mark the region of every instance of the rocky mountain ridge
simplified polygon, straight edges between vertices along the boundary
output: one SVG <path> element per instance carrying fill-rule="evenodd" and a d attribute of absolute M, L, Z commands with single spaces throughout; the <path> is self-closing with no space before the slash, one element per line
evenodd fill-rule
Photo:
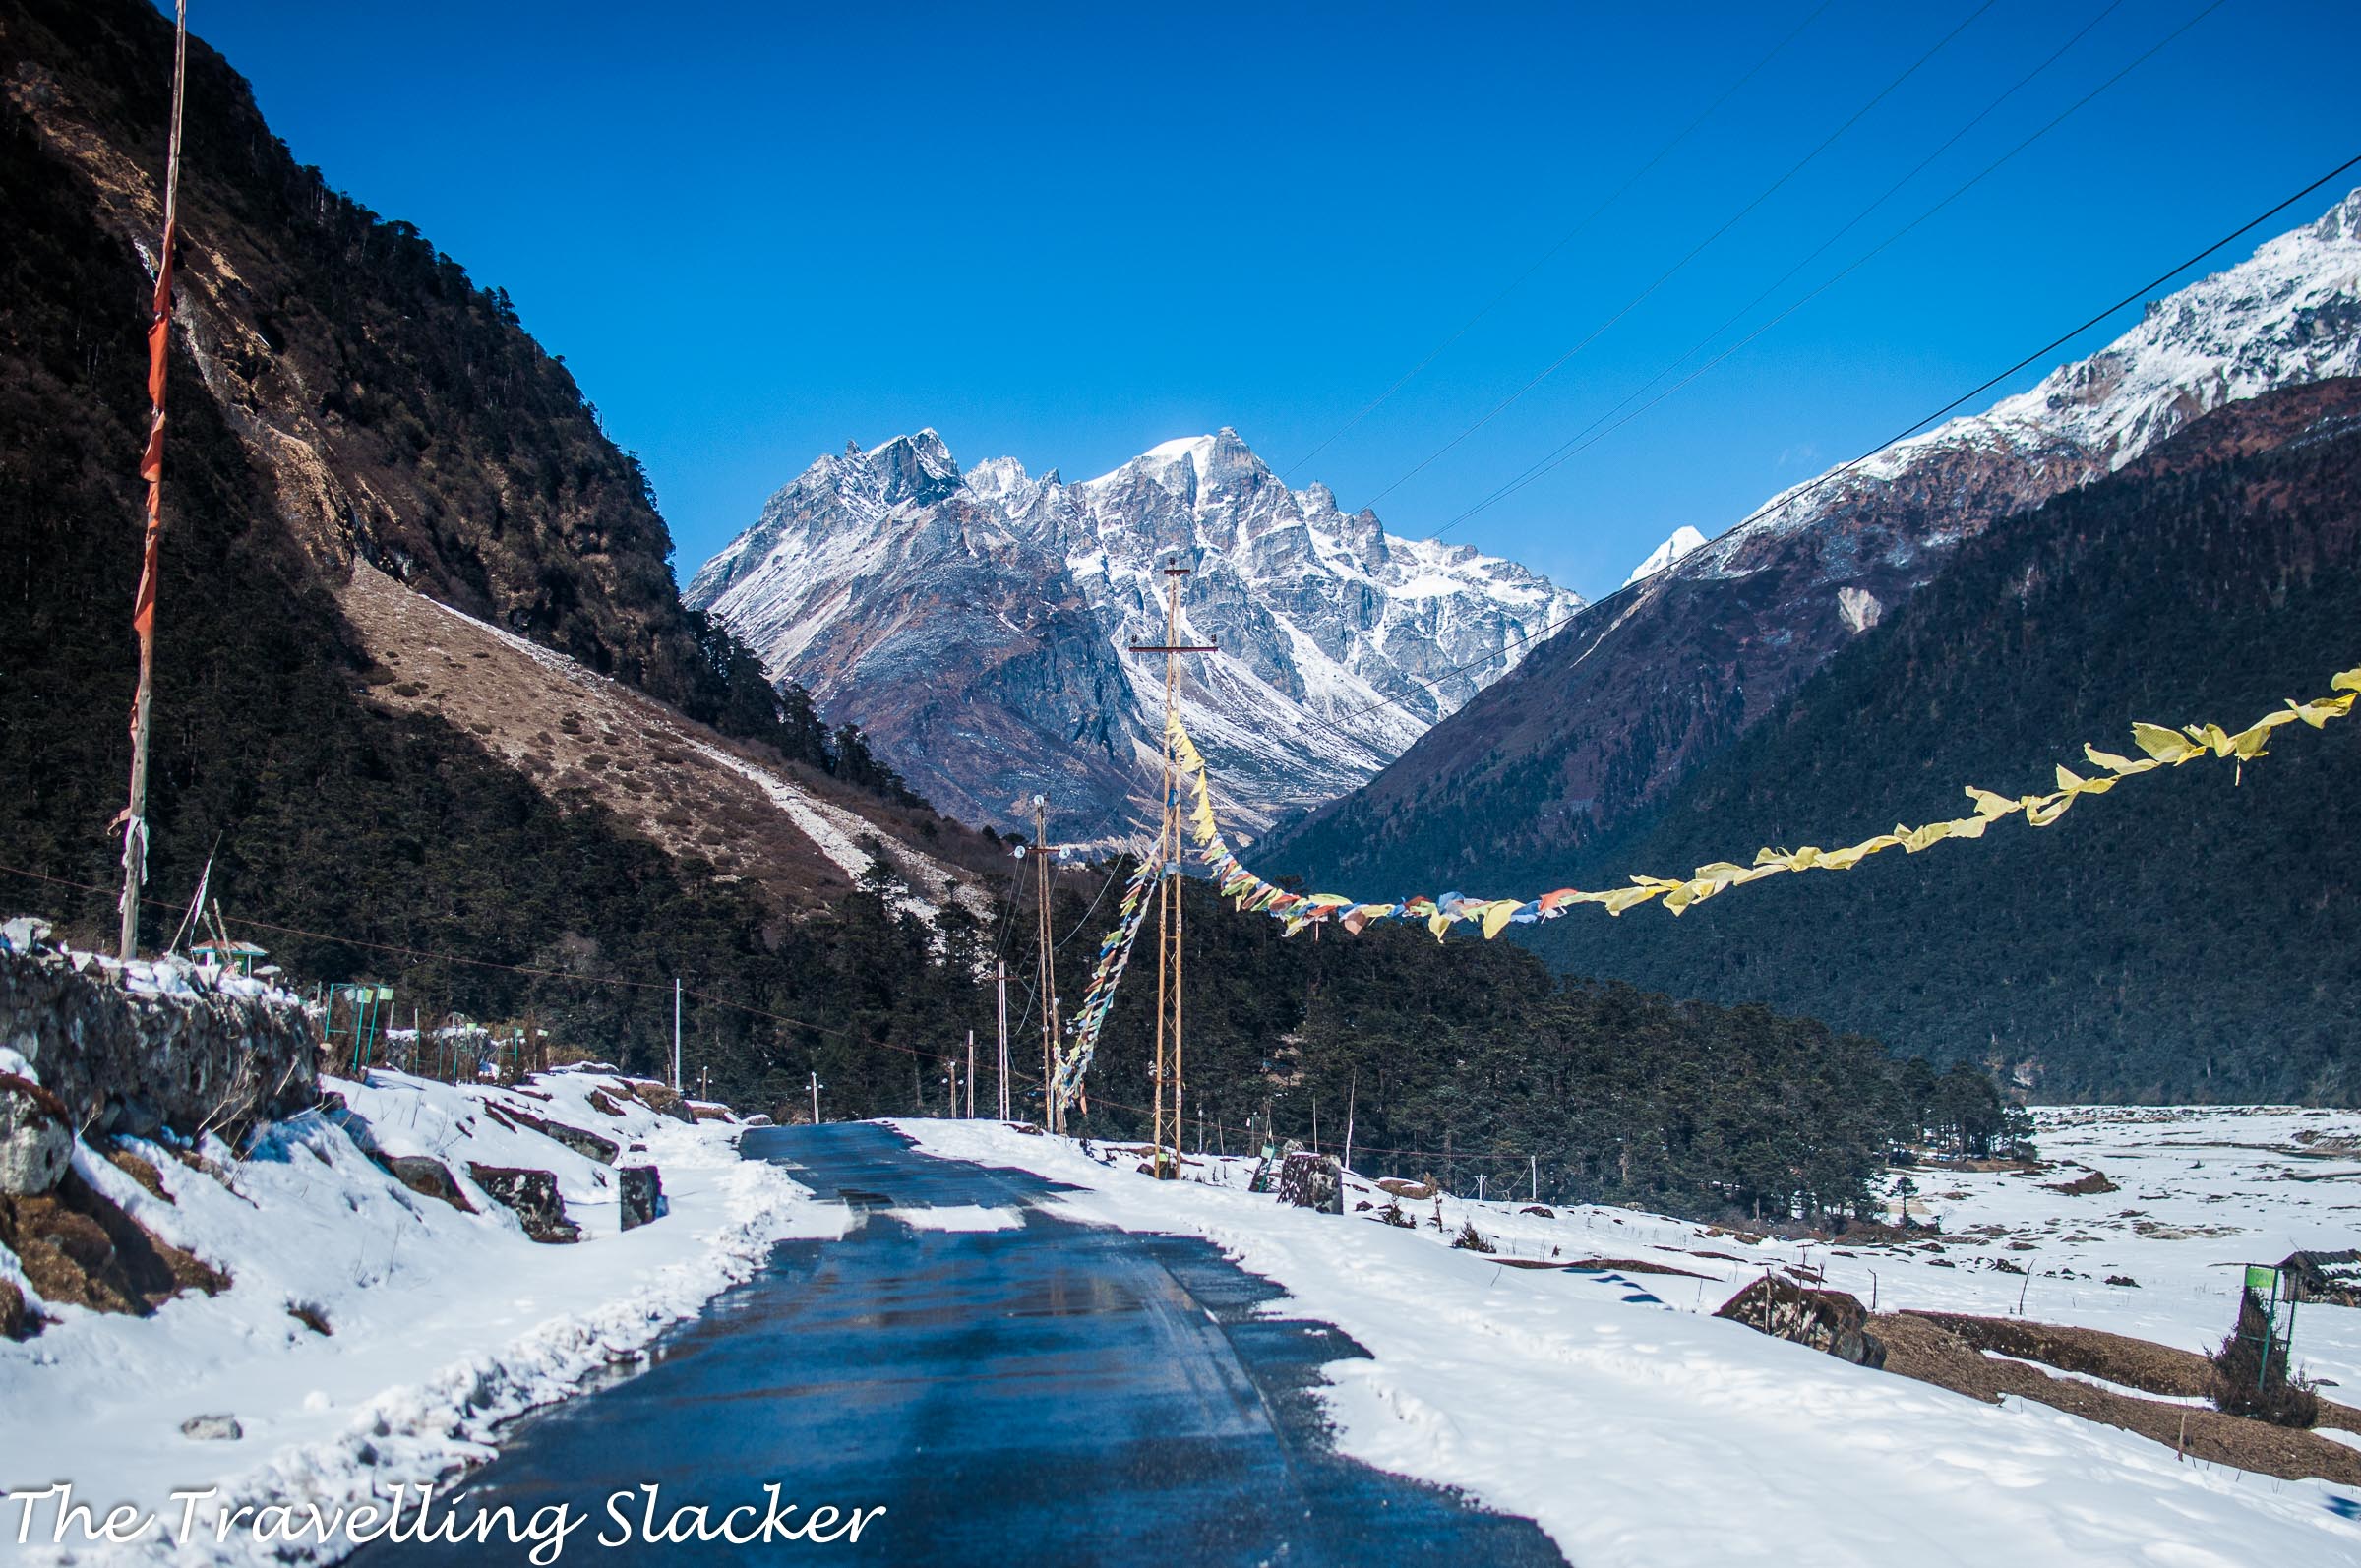
<path fill-rule="evenodd" d="M 2361 190 L 2308 224 L 2266 242 L 2247 260 L 2149 306 L 2141 322 L 2097 354 L 2059 368 L 2030 390 L 1776 496 L 1747 520 L 1602 603 L 1427 734 L 1364 788 L 1285 830 L 1271 866 L 1395 885 L 1493 886 L 1510 871 L 1576 864 L 1686 775 L 1745 733 L 1834 654 L 1939 574 L 1961 544 L 1996 521 L 2120 469 L 2210 410 L 2274 390 L 2361 372 Z M 1458 831 L 1444 835 L 1427 826 L 1446 804 Z"/>
<path fill-rule="evenodd" d="M 771 675 L 800 681 L 831 715 L 857 722 L 923 795 L 966 820 L 1016 823 L 1035 792 L 1053 800 L 1065 837 L 1119 839 L 1134 827 L 1159 738 L 1165 661 L 1129 648 L 1165 640 L 1167 564 L 1187 567 L 1179 634 L 1221 650 L 1185 660 L 1182 710 L 1249 827 L 1356 786 L 1508 668 L 1582 600 L 1525 569 L 1472 549 L 1389 535 L 1373 513 L 1345 513 L 1324 485 L 1293 491 L 1229 428 L 1163 444 L 1099 477 L 1074 484 L 998 457 L 963 472 L 934 430 L 820 458 L 768 502 L 759 521 L 705 564 L 684 594 L 758 649 Z"/>

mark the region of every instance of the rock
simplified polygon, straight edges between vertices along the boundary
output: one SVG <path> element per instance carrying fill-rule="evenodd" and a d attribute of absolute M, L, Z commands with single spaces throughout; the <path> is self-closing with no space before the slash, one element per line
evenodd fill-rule
<path fill-rule="evenodd" d="M 1884 1365 L 1885 1346 L 1865 1330 L 1869 1314 L 1853 1296 L 1842 1292 L 1806 1288 L 1768 1273 L 1732 1297 L 1716 1314 L 1770 1335 L 1799 1343 L 1856 1364 L 1874 1368 Z"/>
<path fill-rule="evenodd" d="M 1278 1175 L 1278 1193 L 1283 1202 L 1326 1213 L 1342 1214 L 1342 1172 L 1338 1161 L 1331 1157 L 1296 1149 L 1285 1157 Z"/>
<path fill-rule="evenodd" d="M 743 1125 L 750 1128 L 766 1127 L 774 1125 L 773 1119 L 767 1115 L 757 1113 L 745 1118 Z"/>
<path fill-rule="evenodd" d="M 95 1311 L 144 1316 L 186 1289 L 213 1295 L 229 1286 L 229 1275 L 154 1236 L 70 1170 L 48 1194 L 0 1197 L 0 1245 L 15 1253 L 29 1284 L 45 1301 L 83 1306 Z"/>
<path fill-rule="evenodd" d="M 163 1186 L 160 1174 L 156 1167 L 139 1155 L 123 1148 L 110 1148 L 104 1152 L 104 1159 L 128 1176 L 151 1195 L 167 1204 L 177 1202 Z"/>
<path fill-rule="evenodd" d="M 622 1229 L 628 1231 L 651 1223 L 668 1212 L 668 1205 L 662 1192 L 659 1170 L 652 1166 L 634 1166 L 619 1171 Z"/>
<path fill-rule="evenodd" d="M 491 1167 L 470 1162 L 468 1169 L 471 1178 L 490 1196 L 515 1212 L 530 1239 L 550 1243 L 569 1243 L 580 1240 L 580 1230 L 568 1216 L 553 1173 L 539 1170 Z"/>
<path fill-rule="evenodd" d="M 2105 1278 L 2104 1283 L 2109 1286 L 2128 1288 L 2139 1288 L 2139 1281 L 2127 1275 L 2112 1275 Z"/>
<path fill-rule="evenodd" d="M 30 916 L 18 916 L 0 925 L 0 945 L 14 951 L 28 953 L 35 952 L 45 945 L 52 930 L 48 922 Z"/>
<path fill-rule="evenodd" d="M 0 1279 L 0 1339 L 21 1340 L 30 1337 L 39 1327 L 39 1319 L 28 1306 L 22 1290 L 12 1282 Z"/>
<path fill-rule="evenodd" d="M 694 1125 L 696 1119 L 684 1096 L 662 1084 L 646 1081 L 632 1080 L 627 1082 L 631 1093 L 649 1109 L 657 1114 Z"/>
<path fill-rule="evenodd" d="M 588 1131 L 537 1116 L 511 1107 L 505 1113 L 515 1121 L 559 1143 L 576 1153 L 602 1164 L 612 1166 L 620 1150 L 615 1142 Z"/>
<path fill-rule="evenodd" d="M 439 1200 L 464 1213 L 477 1212 L 449 1169 L 440 1162 L 428 1156 L 382 1156 L 377 1157 L 383 1167 L 405 1187 L 421 1195 Z"/>
<path fill-rule="evenodd" d="M 1433 1197 L 1438 1189 L 1432 1182 L 1414 1181 L 1395 1177 L 1384 1177 L 1375 1182 L 1377 1186 L 1397 1198 L 1417 1201 Z"/>
<path fill-rule="evenodd" d="M 592 1089 L 587 1098 L 592 1108 L 602 1114 L 620 1118 L 624 1114 L 620 1106 L 600 1089 Z"/>
<path fill-rule="evenodd" d="M 10 1073 L 0 1073 L 0 1195 L 21 1196 L 45 1193 L 53 1189 L 71 1166 L 75 1137 L 71 1115 L 56 1097 L 29 1079 Z"/>
<path fill-rule="evenodd" d="M 183 1435 L 197 1441 L 237 1441 L 243 1438 L 243 1428 L 234 1417 L 226 1415 L 200 1415 L 184 1420 L 180 1428 Z"/>
<path fill-rule="evenodd" d="M 1519 1212 L 1523 1214 L 1536 1216 L 1546 1219 L 1552 1219 L 1556 1217 L 1553 1211 L 1547 1207 L 1537 1204 L 1532 1204 L 1522 1208 Z"/>

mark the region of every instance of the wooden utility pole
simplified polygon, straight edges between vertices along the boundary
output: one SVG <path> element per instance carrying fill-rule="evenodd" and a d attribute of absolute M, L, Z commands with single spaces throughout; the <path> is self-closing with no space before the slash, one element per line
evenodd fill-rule
<path fill-rule="evenodd" d="M 1004 959 L 996 963 L 996 977 L 998 1037 L 997 1072 L 998 1116 L 1003 1121 L 1012 1119 L 1011 1088 L 1009 1080 L 1010 1064 L 1006 1002 L 1006 966 Z"/>
<path fill-rule="evenodd" d="M 1056 1065 L 1057 1019 L 1051 901 L 1051 862 L 1053 854 L 1046 835 L 1046 797 L 1038 794 L 1032 797 L 1036 826 L 1032 852 L 1037 866 L 1038 940 L 1038 973 L 1037 990 L 1042 1027 L 1043 1053 L 1042 1090 L 1044 1099 L 1043 1121 L 1047 1131 L 1062 1131 L 1062 1116 L 1054 1092 Z"/>
<path fill-rule="evenodd" d="M 123 830 L 124 886 L 120 901 L 119 957 L 128 962 L 136 957 L 140 901 L 146 874 L 149 751 L 151 736 L 154 616 L 160 565 L 162 452 L 177 227 L 177 186 L 181 154 L 187 31 L 185 0 L 176 4 L 176 26 L 163 204 L 163 223 L 148 332 L 151 425 L 138 469 L 147 487 L 142 575 L 135 596 L 133 626 L 138 642 L 138 677 L 130 722 L 133 750 L 127 806 L 116 821 Z"/>
<path fill-rule="evenodd" d="M 1166 635 L 1162 644 L 1130 644 L 1133 653 L 1163 653 L 1166 657 L 1161 820 L 1158 845 L 1158 1006 L 1154 1065 L 1155 1097 L 1153 1127 L 1155 1175 L 1168 1180 L 1180 1176 L 1183 1119 L 1184 1047 L 1182 994 L 1183 912 L 1179 875 L 1185 850 L 1180 766 L 1173 742 L 1172 719 L 1177 711 L 1180 655 L 1218 651 L 1213 645 L 1180 644 L 1180 596 L 1190 570 L 1169 556 L 1164 572 L 1168 583 Z"/>

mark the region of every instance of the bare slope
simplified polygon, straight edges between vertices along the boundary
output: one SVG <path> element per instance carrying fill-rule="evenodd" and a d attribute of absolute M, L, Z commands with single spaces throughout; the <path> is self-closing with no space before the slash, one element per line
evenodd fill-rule
<path fill-rule="evenodd" d="M 339 603 L 376 664 L 370 699 L 395 711 L 432 714 L 471 733 L 495 755 L 526 775 L 561 808 L 593 802 L 679 859 L 709 863 L 717 879 L 757 883 L 780 910 L 803 910 L 833 901 L 880 871 L 905 884 L 904 906 L 927 917 L 954 898 L 983 916 L 991 909 L 977 872 L 917 847 L 922 838 L 968 862 L 982 862 L 985 845 L 922 808 L 893 807 L 691 720 L 630 687 L 418 594 L 361 564 Z"/>

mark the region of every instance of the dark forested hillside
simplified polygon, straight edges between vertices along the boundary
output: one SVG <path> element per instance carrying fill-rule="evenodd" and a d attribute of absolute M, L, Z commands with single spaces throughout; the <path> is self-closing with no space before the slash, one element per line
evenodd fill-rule
<path fill-rule="evenodd" d="M 671 542 L 636 459 L 611 443 L 566 368 L 520 329 L 504 293 L 481 287 L 408 223 L 384 218 L 323 183 L 266 126 L 242 78 L 201 39 L 191 38 L 181 198 L 182 244 L 176 341 L 251 452 L 255 471 L 241 507 L 275 514 L 315 564 L 333 569 L 356 554 L 423 592 L 557 648 L 711 723 L 744 724 L 760 703 L 758 671 L 677 597 L 669 565 Z M 7 84 L 12 161 L 45 157 L 80 176 L 70 202 L 86 219 L 87 258 L 104 273 L 160 229 L 160 183 L 172 29 L 145 0 L 0 0 L 0 76 Z M 144 326 L 145 303 L 118 283 L 90 294 L 65 327 L 86 354 L 71 381 L 97 370 L 119 325 Z M 45 291 L 15 302 L 34 307 L 52 297 L 44 277 L 24 279 Z"/>
<path fill-rule="evenodd" d="M 1776 877 L 1670 918 L 1647 908 L 1613 921 L 1584 911 L 1538 930 L 1535 943 L 1556 965 L 1725 1001 L 1761 1000 L 1937 1058 L 2023 1065 L 2041 1096 L 2230 1101 L 2305 1098 L 2351 1105 L 2361 1094 L 2361 919 L 2353 850 L 2361 840 L 2361 723 L 2282 730 L 2269 756 L 2242 770 L 2210 762 L 2139 778 L 2039 830 L 2008 822 L 1978 842 L 1877 857 L 1851 873 Z M 2361 384 L 2344 380 L 2217 410 L 2128 470 L 1996 525 L 1907 606 L 1841 654 L 1779 711 L 1672 795 L 1648 822 L 1580 860 L 1541 869 L 1539 885 L 1602 885 L 1632 872 L 1673 873 L 1769 845 L 1842 844 L 1904 823 L 1959 814 L 1964 783 L 2014 794 L 2048 789 L 2056 762 L 2089 772 L 2080 745 L 2127 752 L 2132 721 L 2248 723 L 2288 698 L 2327 694 L 2330 674 L 2361 663 Z"/>
<path fill-rule="evenodd" d="M 346 563 L 265 456 L 290 451 L 255 387 L 319 389 L 320 483 L 333 489 L 364 470 L 385 511 L 360 514 L 345 544 L 436 591 L 672 696 L 685 711 L 888 795 L 897 787 L 853 732 L 831 734 L 795 693 L 773 694 L 748 653 L 672 597 L 663 526 L 559 368 L 430 247 L 323 189 L 268 136 L 228 67 L 193 41 L 187 231 L 192 298 L 174 332 L 158 638 L 149 942 L 159 941 L 217 845 L 213 886 L 231 918 L 334 935 L 335 940 L 255 932 L 302 981 L 367 976 L 396 983 L 399 1008 L 502 1018 L 535 1010 L 569 1039 L 651 1064 L 668 1045 L 672 976 L 783 1012 L 828 997 L 828 977 L 856 969 L 907 1011 L 930 1007 L 945 979 L 924 940 L 865 935 L 882 906 L 867 894 L 836 910 L 782 910 L 692 859 L 675 860 L 596 807 L 567 808 L 487 754 L 458 719 L 390 712 L 365 697 L 388 674 L 372 668 L 333 596 Z M 41 124 L 107 124 L 136 159 L 155 152 L 161 109 L 117 95 L 135 79 L 162 92 L 171 30 L 141 0 L 70 6 L 0 4 L 0 904 L 49 915 L 85 940 L 112 933 L 135 657 L 128 613 L 138 568 L 148 272 L 109 206 L 106 158 L 66 149 Z M 229 286 L 214 248 L 234 254 L 238 287 L 275 289 L 265 310 L 284 358 L 226 377 L 208 356 L 230 319 L 208 292 Z M 500 966 L 632 978 L 648 992 L 524 974 Z M 473 962 L 443 964 L 386 948 L 455 954 Z"/>

